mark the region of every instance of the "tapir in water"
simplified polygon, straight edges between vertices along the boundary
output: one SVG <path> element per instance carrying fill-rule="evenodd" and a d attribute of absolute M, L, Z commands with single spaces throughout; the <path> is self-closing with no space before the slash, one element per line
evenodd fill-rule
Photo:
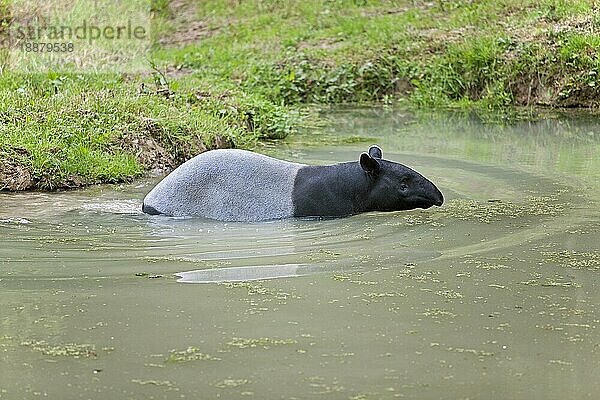
<path fill-rule="evenodd" d="M 297 217 L 341 217 L 371 211 L 394 211 L 443 205 L 443 195 L 433 183 L 420 174 L 404 165 L 383 159 L 381 149 L 377 146 L 372 146 L 367 153 L 362 153 L 358 161 L 322 166 L 312 166 L 280 160 L 248 151 L 231 149 L 214 150 L 203 153 L 182 164 L 153 188 L 144 199 L 142 208 L 145 213 L 173 216 L 196 216 L 225 221 L 256 221 Z"/>

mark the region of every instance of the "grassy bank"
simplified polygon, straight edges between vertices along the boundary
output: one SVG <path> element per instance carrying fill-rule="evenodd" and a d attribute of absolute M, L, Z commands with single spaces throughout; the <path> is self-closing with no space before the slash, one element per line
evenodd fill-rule
<path fill-rule="evenodd" d="M 230 146 L 250 148 L 263 138 L 282 138 L 303 124 L 303 105 L 400 101 L 410 106 L 432 108 L 454 108 L 506 112 L 515 106 L 598 107 L 600 100 L 600 2 L 576 0 L 425 1 L 314 0 L 292 1 L 266 0 L 209 0 L 198 2 L 187 0 L 154 0 L 152 12 L 154 46 L 150 59 L 156 67 L 143 74 L 63 74 L 57 72 L 29 75 L 3 69 L 0 79 L 0 188 L 12 190 L 36 188 L 49 189 L 80 186 L 93 183 L 126 181 L 156 167 L 169 169 L 205 149 Z"/>

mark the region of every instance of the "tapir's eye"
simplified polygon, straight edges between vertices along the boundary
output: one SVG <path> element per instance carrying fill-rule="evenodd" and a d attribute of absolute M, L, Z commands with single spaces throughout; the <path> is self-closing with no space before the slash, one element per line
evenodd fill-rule
<path fill-rule="evenodd" d="M 400 190 L 404 192 L 408 189 L 408 185 L 405 183 L 401 183 L 399 187 Z"/>

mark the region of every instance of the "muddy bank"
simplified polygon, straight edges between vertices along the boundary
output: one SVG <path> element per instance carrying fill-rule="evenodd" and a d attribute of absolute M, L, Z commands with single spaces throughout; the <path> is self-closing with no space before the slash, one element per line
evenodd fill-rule
<path fill-rule="evenodd" d="M 129 182 L 139 175 L 116 180 L 99 179 L 95 180 L 73 174 L 62 177 L 43 175 L 37 175 L 33 172 L 28 159 L 32 155 L 24 148 L 12 148 L 10 153 L 5 151 L 0 153 L 1 162 L 0 169 L 0 191 L 49 190 L 65 190 L 78 188 L 95 184 Z M 194 155 L 204 151 L 223 148 L 231 148 L 234 144 L 225 138 L 217 137 L 212 143 L 206 144 L 201 141 L 196 142 L 192 148 L 180 154 L 169 151 L 167 146 L 151 136 L 144 136 L 140 134 L 131 134 L 122 137 L 112 145 L 114 152 L 125 152 L 134 156 L 136 161 L 143 169 L 143 174 L 150 173 L 157 174 L 168 173 Z"/>

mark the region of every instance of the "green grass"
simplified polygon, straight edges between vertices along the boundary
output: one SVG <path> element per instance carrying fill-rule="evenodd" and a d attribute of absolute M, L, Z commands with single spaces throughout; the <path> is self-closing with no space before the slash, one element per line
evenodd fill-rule
<path fill-rule="evenodd" d="M 41 75 L 5 75 L 0 78 L 0 104 L 5 105 L 0 112 L 0 148 L 5 157 L 12 156 L 31 170 L 33 177 L 32 186 L 47 189 L 104 182 L 126 181 L 163 162 L 152 157 L 169 155 L 172 160 L 166 167 L 173 167 L 206 149 L 225 146 L 250 147 L 260 138 L 284 137 L 294 128 L 298 113 L 283 112 L 280 107 L 255 96 L 215 94 L 182 87 L 177 93 L 168 88 L 156 86 L 146 78 L 127 78 L 114 74 L 93 75 L 89 74 L 50 74 Z M 149 139 L 158 144 L 166 152 L 144 154 L 157 150 L 145 148 Z M 135 158 L 141 154 L 149 161 L 144 165 Z"/>
<path fill-rule="evenodd" d="M 83 184 L 126 181 L 162 164 L 171 167 L 206 149 L 228 145 L 250 149 L 262 138 L 284 138 L 306 123 L 306 104 L 385 103 L 400 101 L 411 107 L 473 110 L 481 114 L 511 115 L 514 106 L 593 107 L 600 105 L 600 38 L 600 11 L 592 1 L 576 0 L 423 1 L 403 0 L 230 0 L 180 1 L 184 8 L 170 9 L 169 0 L 152 0 L 153 44 L 146 72 L 138 74 L 106 73 L 49 73 L 25 74 L 0 68 L 0 157 L 27 168 L 32 174 L 31 187 L 57 188 Z M 7 25 L 7 0 L 0 0 L 0 28 Z"/>
<path fill-rule="evenodd" d="M 600 27 L 600 12 L 588 1 L 526 1 L 506 0 L 495 2 L 473 1 L 440 1 L 433 3 L 406 1 L 298 1 L 286 2 L 256 0 L 240 2 L 203 2 L 197 12 L 198 18 L 220 28 L 215 34 L 183 47 L 158 50 L 154 55 L 157 62 L 187 67 L 195 71 L 202 82 L 226 88 L 233 84 L 253 93 L 260 93 L 273 102 L 287 104 L 389 101 L 398 97 L 399 88 L 408 90 L 410 103 L 428 107 L 471 107 L 493 109 L 515 105 L 549 104 L 554 105 L 597 105 L 596 91 L 561 103 L 560 93 L 577 95 L 574 90 L 563 91 L 571 86 L 584 85 L 587 91 L 598 68 L 599 50 L 596 36 L 580 32 Z M 534 72 L 545 77 L 526 87 L 524 83 Z M 560 80 L 583 72 L 589 74 L 574 82 Z"/>

